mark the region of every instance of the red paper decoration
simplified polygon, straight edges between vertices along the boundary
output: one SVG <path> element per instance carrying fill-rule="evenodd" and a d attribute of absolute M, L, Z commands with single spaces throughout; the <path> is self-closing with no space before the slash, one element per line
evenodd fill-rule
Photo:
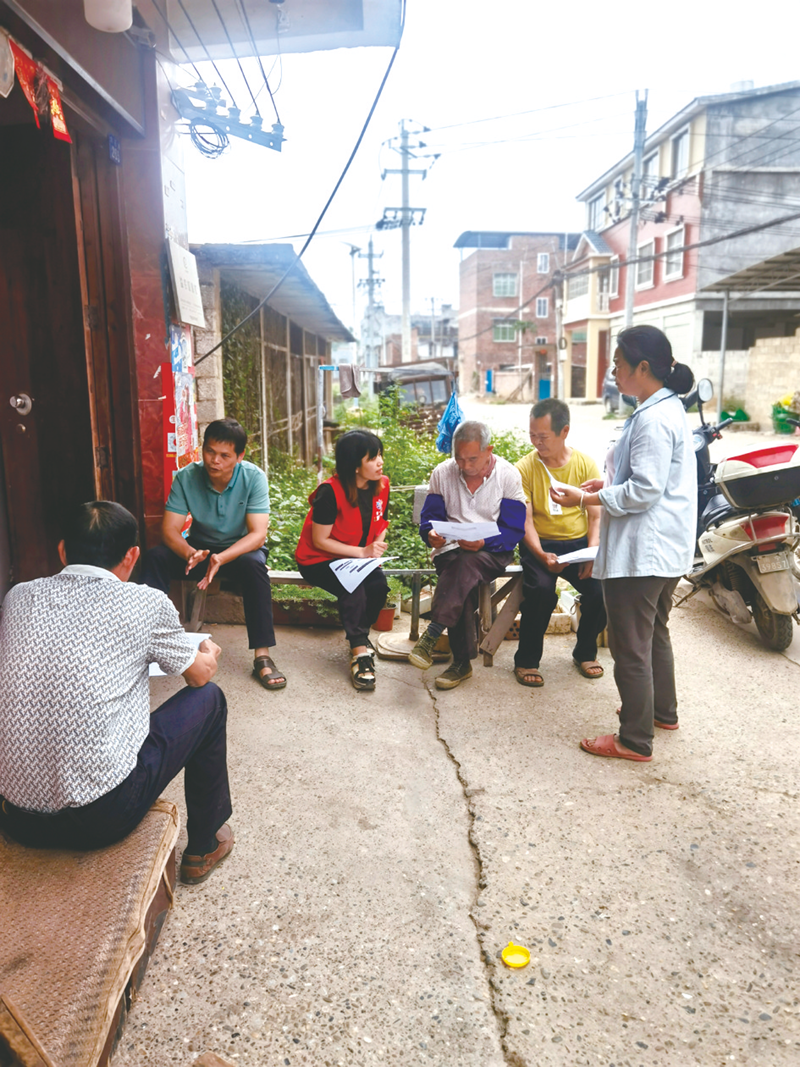
<path fill-rule="evenodd" d="M 55 80 L 41 65 L 37 63 L 10 37 L 9 42 L 14 59 L 15 72 L 23 92 L 33 111 L 37 127 L 41 128 L 40 117 L 40 107 L 37 101 L 37 87 L 43 100 L 42 113 L 47 117 L 48 112 L 54 136 L 58 139 L 71 143 L 71 138 L 68 132 L 58 85 Z"/>

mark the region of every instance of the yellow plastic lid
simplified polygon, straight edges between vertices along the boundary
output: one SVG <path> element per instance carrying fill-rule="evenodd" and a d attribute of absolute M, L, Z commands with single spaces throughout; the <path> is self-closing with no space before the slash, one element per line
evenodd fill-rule
<path fill-rule="evenodd" d="M 503 961 L 508 967 L 515 968 L 521 968 L 527 966 L 530 961 L 531 956 L 530 952 L 526 947 L 509 942 L 506 948 L 502 950 L 501 957 Z"/>

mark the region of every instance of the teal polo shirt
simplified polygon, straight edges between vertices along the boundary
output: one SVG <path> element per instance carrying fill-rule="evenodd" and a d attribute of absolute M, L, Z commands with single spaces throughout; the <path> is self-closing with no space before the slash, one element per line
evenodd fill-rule
<path fill-rule="evenodd" d="M 247 460 L 236 464 L 230 483 L 221 494 L 213 488 L 206 473 L 203 461 L 190 464 L 176 473 L 165 507 L 167 511 L 185 516 L 191 514 L 192 524 L 189 536 L 191 541 L 220 548 L 228 547 L 247 534 L 246 515 L 251 514 L 269 514 L 270 508 L 267 478 L 263 470 Z"/>

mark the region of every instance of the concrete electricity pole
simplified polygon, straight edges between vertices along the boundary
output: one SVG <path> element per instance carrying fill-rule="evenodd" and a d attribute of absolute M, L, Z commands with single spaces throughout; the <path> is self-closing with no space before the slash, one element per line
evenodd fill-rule
<path fill-rule="evenodd" d="M 636 99 L 633 173 L 631 183 L 631 206 L 629 240 L 626 269 L 625 307 L 624 320 L 625 329 L 633 324 L 635 290 L 635 280 L 637 267 L 633 262 L 637 255 L 637 244 L 644 148 L 646 137 L 647 105 L 647 89 L 641 99 L 637 90 Z M 618 399 L 618 414 L 623 415 L 625 406 L 621 390 Z"/>
<path fill-rule="evenodd" d="M 359 281 L 359 286 L 367 289 L 368 299 L 367 324 L 367 340 L 365 348 L 365 365 L 369 368 L 377 368 L 379 361 L 377 357 L 374 333 L 375 290 L 381 286 L 383 281 L 374 271 L 374 259 L 382 257 L 383 253 L 376 255 L 373 248 L 373 240 L 370 236 L 367 255 L 358 252 L 358 258 L 368 259 L 368 276 L 366 280 Z"/>
<path fill-rule="evenodd" d="M 383 218 L 378 224 L 378 228 L 383 229 L 393 228 L 399 225 L 402 231 L 402 363 L 411 362 L 410 284 L 410 228 L 416 221 L 415 216 L 419 212 L 421 223 L 424 218 L 425 208 L 411 208 L 409 204 L 409 179 L 411 174 L 421 174 L 424 180 L 427 174 L 427 168 L 417 169 L 410 169 L 409 160 L 414 157 L 409 146 L 409 131 L 403 118 L 400 123 L 400 147 L 394 149 L 401 154 L 401 169 L 385 169 L 382 174 L 382 180 L 389 174 L 401 174 L 401 209 L 393 208 L 385 209 Z"/>
<path fill-rule="evenodd" d="M 637 89 L 636 99 L 633 175 L 631 185 L 631 206 L 629 240 L 626 273 L 625 308 L 624 324 L 626 328 L 632 325 L 633 319 L 636 267 L 632 262 L 636 258 L 641 192 L 644 146 L 646 138 L 647 104 L 647 89 L 641 100 Z"/>

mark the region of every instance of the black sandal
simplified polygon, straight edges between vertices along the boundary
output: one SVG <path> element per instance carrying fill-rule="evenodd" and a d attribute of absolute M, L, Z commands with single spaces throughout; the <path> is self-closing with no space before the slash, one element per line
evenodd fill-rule
<path fill-rule="evenodd" d="M 254 659 L 253 672 L 253 676 L 257 678 L 262 686 L 268 690 L 279 690 L 285 688 L 287 684 L 287 678 L 279 671 L 271 657 L 267 656 L 261 656 Z M 265 668 L 269 668 L 272 673 L 265 675 L 259 673 Z"/>
<path fill-rule="evenodd" d="M 373 655 L 369 652 L 351 656 L 351 671 L 352 683 L 355 689 L 361 691 L 373 691 L 376 683 Z"/>

